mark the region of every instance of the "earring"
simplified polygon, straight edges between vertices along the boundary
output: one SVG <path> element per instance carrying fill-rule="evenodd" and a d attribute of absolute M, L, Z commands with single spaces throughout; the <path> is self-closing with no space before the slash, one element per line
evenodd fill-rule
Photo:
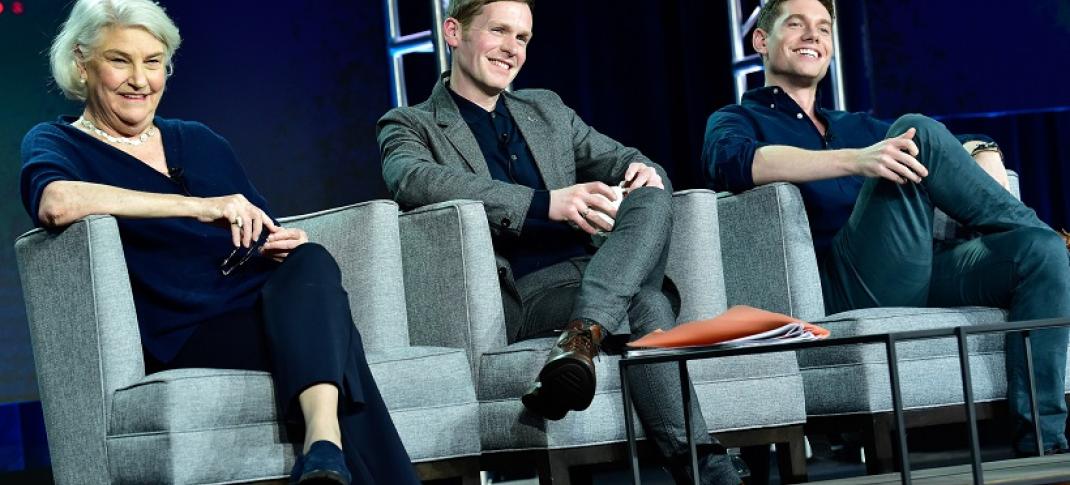
<path fill-rule="evenodd" d="M 86 79 L 85 77 L 81 77 L 79 80 L 80 84 L 85 85 L 86 83 Z"/>

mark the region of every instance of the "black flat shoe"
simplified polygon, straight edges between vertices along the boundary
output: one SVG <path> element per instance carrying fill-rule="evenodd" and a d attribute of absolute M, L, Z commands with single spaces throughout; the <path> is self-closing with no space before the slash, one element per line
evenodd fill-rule
<path fill-rule="evenodd" d="M 303 461 L 301 455 L 297 456 L 294 464 L 291 470 L 290 476 L 288 482 L 289 485 L 294 485 L 299 483 L 300 478 L 303 471 Z"/>
<path fill-rule="evenodd" d="M 351 481 L 351 475 L 346 466 L 343 451 L 331 442 L 322 440 L 313 443 L 310 447 L 309 451 L 300 461 L 302 468 L 299 483 L 305 485 L 321 484 L 342 485 L 349 485 Z"/>

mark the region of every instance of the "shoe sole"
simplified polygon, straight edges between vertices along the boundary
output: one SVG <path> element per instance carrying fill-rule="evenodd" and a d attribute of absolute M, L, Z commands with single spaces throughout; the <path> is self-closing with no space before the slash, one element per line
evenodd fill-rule
<path fill-rule="evenodd" d="M 521 399 L 524 406 L 531 412 L 547 420 L 556 421 L 562 419 L 570 409 L 564 407 L 556 406 L 546 400 L 541 392 L 533 394 L 529 393 L 525 394 Z"/>
<path fill-rule="evenodd" d="M 349 482 L 345 481 L 343 477 L 337 473 L 329 471 L 313 471 L 303 475 L 298 484 L 305 485 L 348 485 Z"/>
<path fill-rule="evenodd" d="M 539 380 L 542 384 L 544 399 L 554 408 L 569 409 L 579 411 L 587 409 L 593 400 L 595 387 L 595 375 L 592 368 L 574 359 L 562 359 L 548 363 L 539 374 Z"/>

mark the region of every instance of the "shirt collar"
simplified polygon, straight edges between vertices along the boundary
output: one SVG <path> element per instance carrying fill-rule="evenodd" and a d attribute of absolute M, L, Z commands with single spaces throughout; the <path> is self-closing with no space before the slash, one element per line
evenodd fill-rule
<path fill-rule="evenodd" d="M 488 117 L 489 113 L 480 106 L 456 93 L 447 86 L 447 90 L 453 98 L 463 119 L 470 124 L 485 121 Z M 499 96 L 495 106 L 492 112 L 499 116 L 508 116 L 509 112 L 505 104 L 504 96 Z"/>
<path fill-rule="evenodd" d="M 753 107 L 754 105 L 766 107 L 785 113 L 795 117 L 804 112 L 795 100 L 782 89 L 776 86 L 767 86 L 747 91 L 743 96 L 741 104 Z M 826 111 L 822 106 L 822 96 L 819 90 L 816 95 L 815 104 L 815 112 L 821 119 L 827 119 Z"/>

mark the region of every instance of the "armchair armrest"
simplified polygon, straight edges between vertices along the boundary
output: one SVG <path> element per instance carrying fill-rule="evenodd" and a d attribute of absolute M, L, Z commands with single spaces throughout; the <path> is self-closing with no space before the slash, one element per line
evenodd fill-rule
<path fill-rule="evenodd" d="M 305 230 L 310 241 L 323 245 L 335 258 L 341 271 L 343 286 L 347 291 L 354 322 L 360 331 L 366 350 L 407 347 L 409 339 L 405 307 L 405 292 L 402 273 L 397 204 L 387 200 L 374 200 L 322 211 L 279 219 L 281 223 Z"/>
<path fill-rule="evenodd" d="M 738 194 L 719 198 L 720 232 L 728 305 L 744 304 L 809 320 L 825 316 L 821 286 L 812 239 L 801 195 L 795 186 L 785 183 L 773 183 Z"/>
<path fill-rule="evenodd" d="M 115 390 L 135 383 L 145 375 L 139 330 L 122 247 L 115 219 L 109 216 L 89 216 L 57 232 L 35 229 L 19 237 L 14 244 L 26 306 L 37 376 L 52 456 L 82 456 L 77 462 L 59 461 L 53 464 L 57 482 L 78 483 L 89 477 L 106 477 L 108 460 L 104 446 L 112 395 Z"/>
<path fill-rule="evenodd" d="M 482 202 L 458 200 L 424 206 L 400 215 L 400 225 L 405 287 L 411 338 L 413 344 L 464 348 L 469 356 L 473 376 L 478 383 L 478 364 L 484 352 L 506 346 L 506 332 L 496 262 L 486 214 Z"/>
<path fill-rule="evenodd" d="M 1020 185 L 1019 175 L 1015 171 L 1011 170 L 1007 170 L 1008 179 L 1011 193 L 1018 199 L 1021 200 Z"/>
<path fill-rule="evenodd" d="M 678 322 L 685 322 L 713 317 L 727 309 L 719 230 L 717 193 L 709 190 L 697 189 L 674 192 L 673 197 L 673 227 L 666 273 L 675 284 L 680 292 L 681 306 Z"/>

